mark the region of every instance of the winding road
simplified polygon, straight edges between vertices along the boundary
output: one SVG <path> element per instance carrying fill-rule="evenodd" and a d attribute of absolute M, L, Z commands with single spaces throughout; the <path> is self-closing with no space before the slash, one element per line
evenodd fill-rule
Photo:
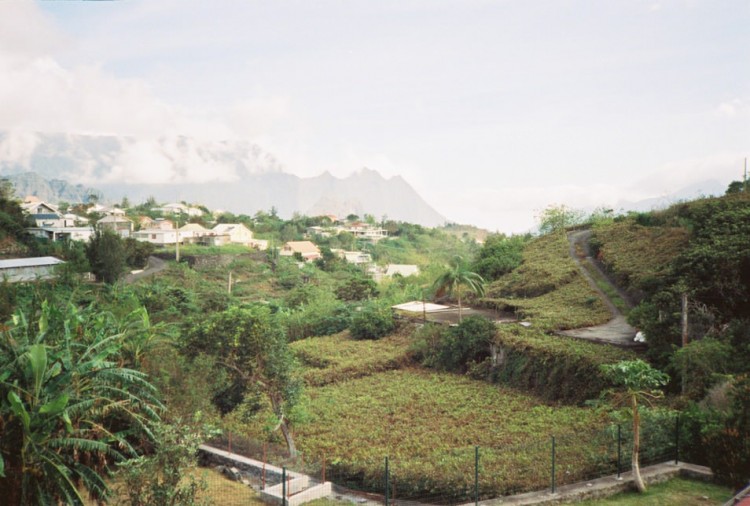
<path fill-rule="evenodd" d="M 588 243 L 591 233 L 589 229 L 569 232 L 567 236 L 570 244 L 570 255 L 576 263 L 584 277 L 590 285 L 599 295 L 612 314 L 612 319 L 607 323 L 600 325 L 562 331 L 558 332 L 560 335 L 628 348 L 641 348 L 643 344 L 632 341 L 637 331 L 627 323 L 625 317 L 604 292 L 599 287 L 588 269 L 597 269 L 600 278 L 606 281 L 620 296 L 625 301 L 630 305 L 627 295 L 615 285 L 611 283 L 608 277 L 592 259 Z M 585 266 L 578 253 L 579 248 L 587 261 Z"/>
<path fill-rule="evenodd" d="M 162 271 L 167 268 L 167 263 L 163 260 L 154 256 L 150 256 L 147 261 L 146 268 L 140 272 L 130 273 L 125 276 L 124 281 L 126 284 L 130 284 L 138 280 L 152 275 Z"/>

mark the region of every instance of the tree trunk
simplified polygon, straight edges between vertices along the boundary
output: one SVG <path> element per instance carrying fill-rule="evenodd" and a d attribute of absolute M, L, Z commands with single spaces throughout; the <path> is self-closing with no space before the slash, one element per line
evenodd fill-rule
<path fill-rule="evenodd" d="M 297 452 L 296 448 L 291 431 L 288 425 L 286 418 L 282 418 L 280 425 L 280 428 L 285 439 L 289 453 L 292 458 L 297 456 Z"/>
<path fill-rule="evenodd" d="M 631 404 L 633 419 L 633 436 L 632 459 L 632 469 L 633 477 L 637 490 L 641 493 L 646 492 L 646 487 L 640 472 L 639 458 L 640 436 L 640 418 L 636 396 L 631 396 Z"/>
<path fill-rule="evenodd" d="M 458 309 L 459 323 L 463 322 L 462 321 L 462 310 L 461 297 L 461 293 L 460 286 L 459 286 L 457 291 L 458 299 Z"/>
<path fill-rule="evenodd" d="M 275 396 L 271 396 L 272 408 L 275 414 L 279 419 L 278 427 L 281 431 L 284 437 L 291 458 L 292 457 L 297 457 L 297 452 L 292 433 L 287 420 L 283 413 L 282 406 L 283 400 L 279 399 Z"/>

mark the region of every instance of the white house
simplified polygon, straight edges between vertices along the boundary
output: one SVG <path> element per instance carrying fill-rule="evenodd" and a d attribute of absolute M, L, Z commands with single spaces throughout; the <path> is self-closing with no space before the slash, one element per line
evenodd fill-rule
<path fill-rule="evenodd" d="M 132 233 L 132 237 L 141 242 L 147 242 L 158 245 L 164 245 L 175 244 L 179 239 L 181 243 L 180 231 L 175 229 L 147 229 L 145 230 L 140 230 Z"/>
<path fill-rule="evenodd" d="M 243 224 L 225 224 L 217 224 L 212 230 L 217 235 L 230 235 L 230 242 L 236 244 L 241 244 L 249 246 L 253 238 L 253 233 Z"/>

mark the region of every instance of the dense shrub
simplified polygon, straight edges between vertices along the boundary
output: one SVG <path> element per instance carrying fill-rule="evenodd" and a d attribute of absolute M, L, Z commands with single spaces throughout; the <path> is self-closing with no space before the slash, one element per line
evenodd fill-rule
<path fill-rule="evenodd" d="M 388 334 L 394 330 L 395 326 L 392 312 L 390 308 L 384 305 L 376 303 L 370 303 L 363 306 L 360 310 L 355 312 L 351 320 L 350 329 L 351 336 L 356 339 L 378 339 Z"/>
<path fill-rule="evenodd" d="M 440 331 L 433 329 L 422 331 L 422 338 L 431 340 L 430 346 L 425 346 L 425 354 L 424 361 L 426 365 L 449 371 L 465 372 L 475 364 L 483 362 L 490 354 L 490 347 L 494 343 L 497 329 L 494 323 L 486 318 L 477 316 L 471 316 L 464 319 L 455 327 Z"/>

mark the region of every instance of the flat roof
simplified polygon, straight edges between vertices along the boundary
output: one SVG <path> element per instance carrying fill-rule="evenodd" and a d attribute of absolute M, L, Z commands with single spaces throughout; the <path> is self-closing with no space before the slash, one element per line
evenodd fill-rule
<path fill-rule="evenodd" d="M 446 310 L 451 309 L 450 306 L 441 305 L 432 303 L 424 303 L 421 301 L 413 301 L 393 306 L 392 305 L 392 310 L 393 309 L 411 312 L 416 312 L 420 313 L 425 312 L 429 313 L 430 312 L 442 311 Z"/>
<path fill-rule="evenodd" d="M 16 259 L 0 260 L 0 269 L 4 269 L 28 267 L 37 267 L 55 265 L 65 263 L 64 261 L 54 257 L 49 256 L 45 257 L 19 258 Z"/>

